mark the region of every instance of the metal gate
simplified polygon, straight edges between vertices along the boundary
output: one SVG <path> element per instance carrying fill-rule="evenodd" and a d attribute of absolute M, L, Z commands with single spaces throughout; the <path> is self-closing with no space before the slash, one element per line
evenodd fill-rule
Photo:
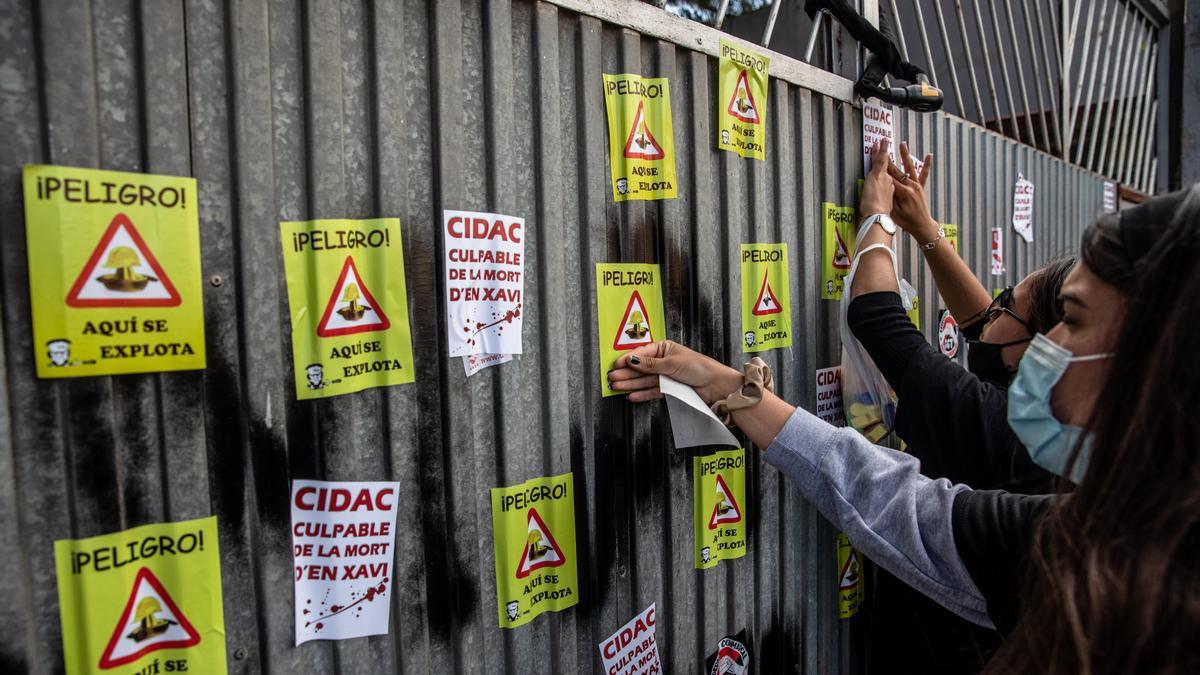
<path fill-rule="evenodd" d="M 730 283 L 740 242 L 786 241 L 792 253 L 793 350 L 766 353 L 784 397 L 806 407 L 814 404 L 814 369 L 837 363 L 836 304 L 820 301 L 820 202 L 854 204 L 861 170 L 861 114 L 851 101 L 849 81 L 773 54 L 766 162 L 715 151 L 717 31 L 630 0 L 531 1 L 1 0 L 0 7 L 0 185 L 4 387 L 0 389 L 0 586 L 0 671 L 56 672 L 63 667 L 52 543 L 152 522 L 218 516 L 228 661 L 231 672 L 598 672 L 597 643 L 651 602 L 658 602 L 660 649 L 671 672 L 697 672 L 720 637 L 747 627 L 759 672 L 831 673 L 854 667 L 849 623 L 837 620 L 835 532 L 774 469 L 749 455 L 749 555 L 706 572 L 693 570 L 691 457 L 673 447 L 664 408 L 598 397 L 593 264 L 606 261 L 662 263 L 669 337 L 728 362 L 740 361 L 740 288 Z M 209 368 L 196 372 L 48 381 L 34 378 L 20 166 L 35 162 L 195 176 L 198 180 Z M 398 216 L 403 228 L 417 383 L 312 402 L 296 401 L 279 238 L 280 220 Z M 989 287 L 1013 283 L 1050 254 L 1075 248 L 1080 227 L 1101 210 L 1102 179 L 955 117 L 898 115 L 898 133 L 916 149 L 936 153 L 933 215 L 959 227 L 963 255 Z M 402 483 L 391 635 L 293 647 L 289 479 L 369 480 L 386 478 Z M 527 218 L 526 353 L 516 361 L 465 380 L 459 362 L 445 356 L 439 229 L 442 208 L 495 211 Z M 510 632 L 497 629 L 488 488 L 569 471 L 576 473 L 580 605 Z M 676 201 L 613 204 L 609 197 L 602 72 L 670 78 L 680 190 Z M 1019 171 L 1037 185 L 1034 245 L 1014 240 L 1010 225 L 1013 181 Z M 932 279 L 909 241 L 901 265 L 923 300 L 922 328 L 930 334 L 938 307 Z M 1003 278 L 988 275 L 988 230 L 1004 226 L 1009 270 Z"/>

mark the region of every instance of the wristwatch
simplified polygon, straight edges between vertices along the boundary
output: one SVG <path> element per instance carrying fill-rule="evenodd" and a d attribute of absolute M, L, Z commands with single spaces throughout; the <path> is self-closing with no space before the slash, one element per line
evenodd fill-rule
<path fill-rule="evenodd" d="M 860 231 L 877 222 L 884 231 L 890 235 L 895 235 L 897 227 L 892 218 L 887 214 L 880 213 L 869 216 L 864 220 L 860 227 Z"/>

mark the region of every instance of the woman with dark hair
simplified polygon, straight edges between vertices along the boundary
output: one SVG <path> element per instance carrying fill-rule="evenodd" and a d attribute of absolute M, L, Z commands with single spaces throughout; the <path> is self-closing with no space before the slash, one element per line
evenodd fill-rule
<path fill-rule="evenodd" d="M 959 255 L 930 213 L 924 191 L 935 158 L 929 154 L 917 173 L 905 143 L 900 145 L 903 174 L 887 165 L 874 167 L 864 182 L 859 212 L 863 216 L 858 258 L 850 287 L 849 326 L 897 396 L 895 431 L 911 455 L 920 460 L 922 474 L 979 488 L 1039 494 L 1051 491 L 1053 474 L 1036 465 L 1007 423 L 1007 389 L 1025 349 L 1036 333 L 1047 331 L 1060 321 L 1062 309 L 1057 296 L 1075 258 L 1054 260 L 993 298 Z M 902 658 L 909 672 L 976 673 L 1001 644 L 1002 636 L 961 619 L 884 571 L 869 576 L 866 673 L 892 673 Z M 939 293 L 967 339 L 967 370 L 940 353 L 909 320 L 902 305 L 891 254 L 897 225 L 914 238 L 933 275 Z M 887 141 L 872 151 L 887 157 Z"/>
<path fill-rule="evenodd" d="M 1064 317 L 1053 329 L 1032 339 L 1009 391 L 1008 421 L 1036 462 L 1079 485 L 1071 494 L 1035 496 L 972 488 L 922 476 L 913 457 L 873 445 L 854 430 L 833 427 L 764 389 L 763 363 L 753 360 L 742 373 L 674 343 L 661 341 L 619 357 L 609 379 L 636 402 L 660 397 L 657 379 L 661 373 L 690 385 L 765 450 L 764 459 L 791 477 L 809 500 L 873 560 L 958 615 L 1012 636 L 988 666 L 991 672 L 1114 673 L 1200 672 L 1200 651 L 1192 644 L 1200 631 L 1200 458 L 1195 441 L 1200 430 L 1200 385 L 1194 371 L 1200 340 L 1192 327 L 1200 281 L 1200 187 L 1159 197 L 1093 225 L 1085 235 L 1080 261 L 1063 285 Z"/>

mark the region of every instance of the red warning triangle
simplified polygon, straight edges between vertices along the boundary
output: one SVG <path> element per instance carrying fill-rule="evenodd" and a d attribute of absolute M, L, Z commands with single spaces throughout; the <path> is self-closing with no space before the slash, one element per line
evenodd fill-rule
<path fill-rule="evenodd" d="M 119 213 L 113 219 L 89 257 L 67 295 L 66 304 L 72 307 L 170 307 L 181 305 L 180 295 L 131 221 L 125 214 Z"/>
<path fill-rule="evenodd" d="M 634 289 L 614 338 L 613 346 L 615 350 L 626 350 L 653 343 L 654 339 L 651 332 L 648 313 L 638 291 Z M 635 321 L 639 317 L 634 315 L 635 311 L 641 318 Z"/>
<path fill-rule="evenodd" d="M 565 556 L 553 536 L 551 532 L 539 515 L 535 508 L 530 508 L 527 517 L 527 536 L 523 546 L 522 555 L 515 574 L 516 578 L 521 579 L 526 577 L 535 570 L 545 567 L 555 567 L 563 565 L 566 560 Z"/>
<path fill-rule="evenodd" d="M 644 102 L 639 102 L 631 129 L 624 148 L 624 156 L 631 159 L 660 160 L 665 157 L 665 153 L 650 131 L 645 119 Z"/>
<path fill-rule="evenodd" d="M 834 229 L 836 240 L 832 265 L 836 269 L 850 269 L 851 265 L 850 253 L 839 228 L 835 226 Z"/>
<path fill-rule="evenodd" d="M 317 336 L 322 337 L 333 337 L 368 332 L 386 330 L 390 327 L 390 321 L 363 281 L 351 256 L 347 256 L 340 274 L 317 328 Z"/>
<path fill-rule="evenodd" d="M 742 517 L 740 509 L 733 495 L 719 473 L 716 477 L 716 489 L 718 500 L 714 507 L 708 526 L 709 529 L 716 529 L 719 524 L 738 522 Z"/>
<path fill-rule="evenodd" d="M 856 589 L 861 578 L 857 550 L 851 549 L 846 561 L 840 573 L 839 590 L 852 590 Z"/>
<path fill-rule="evenodd" d="M 759 316 L 773 314 L 782 312 L 782 307 L 769 285 L 768 279 L 770 271 L 764 272 L 764 277 L 758 297 L 752 310 L 752 314 Z"/>
<path fill-rule="evenodd" d="M 757 105 L 748 86 L 747 70 L 742 69 L 738 78 L 733 95 L 727 108 L 727 112 L 734 117 L 746 123 L 756 124 L 761 121 Z"/>
<path fill-rule="evenodd" d="M 134 582 L 130 596 L 97 666 L 101 669 L 109 669 L 132 662 L 151 652 L 162 649 L 174 649 L 190 647 L 200 643 L 200 636 L 181 611 L 154 574 L 146 567 L 139 570 Z M 135 608 L 139 616 L 134 616 Z"/>

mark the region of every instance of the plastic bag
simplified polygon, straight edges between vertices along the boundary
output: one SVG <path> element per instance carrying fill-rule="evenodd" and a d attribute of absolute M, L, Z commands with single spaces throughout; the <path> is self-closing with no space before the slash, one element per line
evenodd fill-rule
<path fill-rule="evenodd" d="M 912 309 L 916 291 L 907 281 L 900 278 L 894 249 L 885 244 L 877 243 L 860 250 L 859 245 L 873 224 L 858 231 L 855 248 L 855 256 L 849 273 L 845 279 L 840 309 L 840 331 L 842 350 L 843 403 L 847 423 L 874 443 L 879 443 L 893 430 L 897 405 L 896 395 L 863 346 L 853 334 L 848 324 L 848 311 L 851 300 L 850 289 L 863 254 L 874 249 L 885 249 L 891 257 L 902 304 L 906 312 Z"/>

